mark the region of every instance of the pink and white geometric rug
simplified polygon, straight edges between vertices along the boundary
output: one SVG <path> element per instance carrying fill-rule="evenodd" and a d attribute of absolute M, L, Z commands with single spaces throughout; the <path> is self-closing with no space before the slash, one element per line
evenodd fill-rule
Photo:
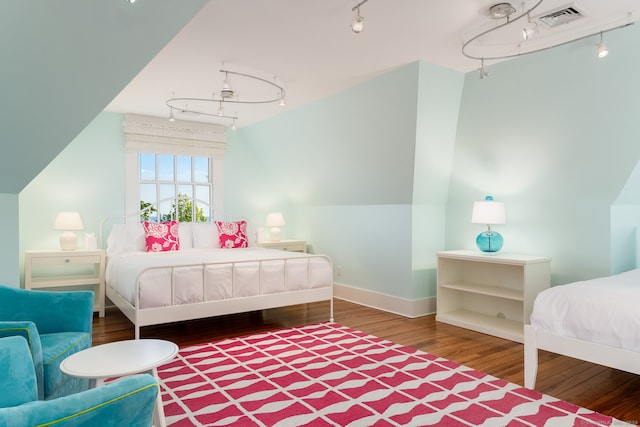
<path fill-rule="evenodd" d="M 263 333 L 182 348 L 175 360 L 158 368 L 167 424 L 174 426 L 464 426 L 606 426 L 623 424 L 611 418 L 415 349 L 399 345 L 335 323 L 323 323 Z"/>

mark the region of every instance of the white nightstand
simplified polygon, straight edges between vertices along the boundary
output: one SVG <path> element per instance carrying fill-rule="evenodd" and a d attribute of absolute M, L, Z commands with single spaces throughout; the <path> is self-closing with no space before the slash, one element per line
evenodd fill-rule
<path fill-rule="evenodd" d="M 95 297 L 94 311 L 98 311 L 100 317 L 104 317 L 105 311 L 105 252 L 101 249 L 94 250 L 84 250 L 64 251 L 60 250 L 38 251 L 25 251 L 24 272 L 25 289 L 38 289 L 60 287 L 66 287 L 86 285 L 93 285 Z"/>
<path fill-rule="evenodd" d="M 437 252 L 437 311 L 436 320 L 522 343 L 524 338 L 524 325 L 528 324 L 534 301 L 538 293 L 550 287 L 550 258 L 546 257 L 510 254 L 486 254 L 475 251 L 458 250 Z"/>
<path fill-rule="evenodd" d="M 257 242 L 256 245 L 260 247 L 281 250 L 293 252 L 306 252 L 306 241 L 302 240 L 280 240 L 282 241 L 274 242 L 267 241 L 261 242 Z"/>

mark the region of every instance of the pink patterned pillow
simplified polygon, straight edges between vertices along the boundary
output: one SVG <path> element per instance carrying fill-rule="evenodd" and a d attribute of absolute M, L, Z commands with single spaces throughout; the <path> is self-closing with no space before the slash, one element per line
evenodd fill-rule
<path fill-rule="evenodd" d="M 219 232 L 219 244 L 220 248 L 244 248 L 248 247 L 247 232 L 247 223 L 244 221 L 232 222 L 225 222 L 217 221 L 215 222 Z"/>
<path fill-rule="evenodd" d="M 179 231 L 178 221 L 174 221 L 159 223 L 143 222 L 143 226 L 145 231 L 146 249 L 147 252 L 152 252 L 175 251 L 179 250 Z"/>

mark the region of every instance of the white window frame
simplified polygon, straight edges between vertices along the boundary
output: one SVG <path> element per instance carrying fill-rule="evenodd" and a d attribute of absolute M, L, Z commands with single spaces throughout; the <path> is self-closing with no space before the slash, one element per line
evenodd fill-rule
<path fill-rule="evenodd" d="M 210 166 L 210 178 L 212 193 L 210 197 L 213 208 L 212 217 L 222 217 L 224 210 L 224 156 L 226 149 L 226 133 L 222 125 L 180 121 L 170 122 L 163 118 L 127 114 L 124 122 L 125 134 L 125 207 L 126 213 L 137 212 L 140 208 L 140 180 L 138 154 L 142 152 L 149 153 L 209 158 Z M 136 217 L 128 217 L 127 221 L 136 222 Z"/>

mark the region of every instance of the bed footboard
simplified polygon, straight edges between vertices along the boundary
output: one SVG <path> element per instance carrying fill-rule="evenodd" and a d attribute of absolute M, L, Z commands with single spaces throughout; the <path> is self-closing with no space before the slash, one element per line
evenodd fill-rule
<path fill-rule="evenodd" d="M 140 338 L 140 327 L 145 326 L 231 314 L 322 301 L 330 301 L 329 321 L 333 321 L 333 270 L 330 258 L 323 255 L 311 255 L 303 257 L 288 257 L 253 260 L 211 262 L 170 266 L 149 267 L 140 272 L 136 281 L 133 301 L 117 292 L 111 285 L 107 283 L 107 295 L 134 325 L 136 339 Z M 141 294 L 155 293 L 156 286 L 162 290 L 161 304 L 145 307 L 141 300 Z M 189 286 L 188 295 L 197 295 L 197 300 L 184 302 L 185 287 Z M 217 281 L 224 282 L 226 287 L 222 293 L 217 289 L 213 290 L 213 283 Z M 236 286 L 242 287 L 242 293 L 238 296 Z M 155 282 L 159 278 L 164 278 L 162 284 Z M 275 266 L 280 263 L 280 271 Z M 250 284 L 254 289 L 247 289 Z"/>

